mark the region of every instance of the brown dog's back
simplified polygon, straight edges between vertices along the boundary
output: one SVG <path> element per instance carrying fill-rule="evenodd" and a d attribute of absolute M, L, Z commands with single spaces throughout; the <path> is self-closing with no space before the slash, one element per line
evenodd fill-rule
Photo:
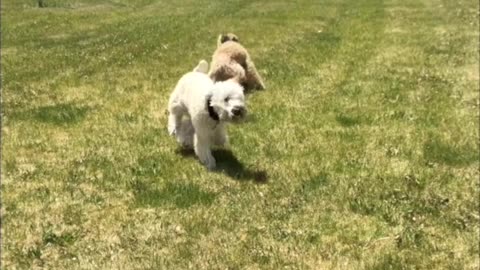
<path fill-rule="evenodd" d="M 239 43 L 238 38 L 233 34 L 228 34 L 226 35 L 220 35 L 217 44 L 217 48 L 213 55 L 209 73 L 212 80 L 217 81 L 223 81 L 233 79 L 244 86 L 246 91 L 253 89 L 264 89 L 265 87 L 246 49 Z"/>
<path fill-rule="evenodd" d="M 221 44 L 217 49 L 214 54 L 214 59 L 221 59 L 223 63 L 223 61 L 227 62 L 232 60 L 238 63 L 243 67 L 246 69 L 247 56 L 247 52 L 245 48 L 240 44 L 236 42 L 232 41 L 228 41 L 226 42 Z"/>

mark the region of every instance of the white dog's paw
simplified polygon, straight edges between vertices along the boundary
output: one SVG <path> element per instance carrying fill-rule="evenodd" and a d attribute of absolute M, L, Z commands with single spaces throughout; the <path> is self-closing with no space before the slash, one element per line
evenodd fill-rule
<path fill-rule="evenodd" d="M 169 125 L 168 128 L 168 132 L 170 136 L 174 136 L 177 132 L 175 126 L 173 125 Z"/>
<path fill-rule="evenodd" d="M 199 72 L 202 73 L 207 74 L 208 70 L 208 62 L 205 60 L 201 60 L 197 66 L 195 67 L 193 71 L 195 72 Z"/>
<path fill-rule="evenodd" d="M 193 136 L 186 134 L 180 134 L 178 135 L 177 136 L 177 141 L 182 147 L 191 149 L 192 147 L 193 149 Z"/>
<path fill-rule="evenodd" d="M 205 165 L 208 170 L 214 170 L 216 167 L 216 163 L 215 159 L 213 159 L 206 164 Z"/>
<path fill-rule="evenodd" d="M 214 157 L 212 155 L 208 155 L 203 158 L 200 159 L 201 163 L 205 165 L 208 170 L 212 170 L 215 169 L 216 165 L 216 161 Z"/>
<path fill-rule="evenodd" d="M 168 118 L 167 129 L 170 136 L 172 136 L 178 133 L 177 125 L 178 126 L 179 126 L 178 124 L 177 117 L 173 114 L 169 114 Z"/>

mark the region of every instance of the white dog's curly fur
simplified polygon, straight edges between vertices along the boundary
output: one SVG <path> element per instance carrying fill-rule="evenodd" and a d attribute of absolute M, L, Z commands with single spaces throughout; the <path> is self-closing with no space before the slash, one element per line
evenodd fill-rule
<path fill-rule="evenodd" d="M 208 69 L 208 63 L 202 59 L 199 64 L 193 71 L 186 74 L 180 79 L 170 97 L 168 108 L 169 113 L 168 124 L 168 131 L 170 135 L 174 135 L 179 143 L 186 147 L 192 147 L 201 162 L 209 169 L 215 168 L 216 162 L 211 152 L 211 147 L 215 145 L 220 147 L 226 145 L 228 140 L 225 128 L 226 122 L 236 122 L 244 118 L 246 114 L 245 98 L 243 92 L 243 87 L 236 82 L 231 80 L 214 83 L 206 73 Z"/>

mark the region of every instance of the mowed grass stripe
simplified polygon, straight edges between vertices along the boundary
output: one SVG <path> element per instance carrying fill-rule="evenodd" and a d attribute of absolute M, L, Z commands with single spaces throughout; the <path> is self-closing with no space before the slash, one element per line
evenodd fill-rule
<path fill-rule="evenodd" d="M 256 121 L 251 123 L 255 128 L 262 129 L 266 126 L 271 134 L 283 133 L 282 142 L 264 140 L 269 144 L 259 145 L 249 150 L 253 152 L 260 152 L 264 149 L 272 154 L 268 157 L 275 160 L 283 158 L 300 162 L 304 160 L 309 163 L 311 159 L 299 158 L 308 155 L 319 157 L 324 150 L 315 135 L 318 131 L 330 125 L 330 114 L 337 109 L 340 118 L 345 108 L 332 108 L 341 102 L 343 98 L 338 96 L 343 90 L 338 85 L 345 84 L 344 80 L 354 78 L 356 69 L 360 69 L 366 61 L 367 56 L 375 54 L 375 47 L 378 42 L 378 32 L 382 32 L 381 27 L 381 6 L 377 7 L 368 6 L 367 9 L 372 18 L 368 17 L 359 18 L 354 14 L 363 14 L 363 12 L 353 12 L 359 8 L 355 4 L 349 9 L 341 10 L 337 15 L 341 22 L 334 21 L 330 24 L 324 25 L 322 33 L 312 32 L 305 33 L 302 39 L 295 40 L 295 44 L 298 49 L 294 50 L 294 56 L 289 58 L 285 55 L 285 66 L 299 66 L 298 70 L 293 71 L 288 78 L 289 83 L 280 83 L 285 79 L 282 74 L 276 75 L 281 78 L 271 87 L 279 91 L 266 92 L 252 97 L 252 110 L 259 112 L 254 116 Z M 360 33 L 366 41 L 364 46 L 356 48 L 350 45 Z M 367 22 L 372 23 L 361 29 L 355 29 L 355 25 L 363 25 Z M 297 166 L 303 170 L 298 173 L 305 175 L 303 171 L 311 166 Z M 339 77 L 324 79 L 333 74 Z M 354 15 L 347 17 L 343 14 L 353 13 Z M 329 66 L 336 65 L 335 72 Z M 270 146 L 281 145 L 278 149 Z M 301 146 L 300 151 L 292 150 Z M 299 159 L 291 157 L 298 154 Z M 268 100 L 276 100 L 269 104 Z M 342 8 L 348 6 L 344 4 Z M 290 47 L 290 43 L 285 46 Z"/>

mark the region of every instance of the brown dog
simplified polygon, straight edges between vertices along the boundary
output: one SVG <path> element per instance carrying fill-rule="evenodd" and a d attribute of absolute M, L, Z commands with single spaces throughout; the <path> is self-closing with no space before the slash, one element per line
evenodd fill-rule
<path fill-rule="evenodd" d="M 262 90 L 266 88 L 252 61 L 246 49 L 240 44 L 237 36 L 230 33 L 225 35 L 220 35 L 217 42 L 217 48 L 213 55 L 209 75 L 213 81 L 225 81 L 231 79 L 233 79 L 244 86 L 246 92 L 247 91 L 255 89 Z"/>

